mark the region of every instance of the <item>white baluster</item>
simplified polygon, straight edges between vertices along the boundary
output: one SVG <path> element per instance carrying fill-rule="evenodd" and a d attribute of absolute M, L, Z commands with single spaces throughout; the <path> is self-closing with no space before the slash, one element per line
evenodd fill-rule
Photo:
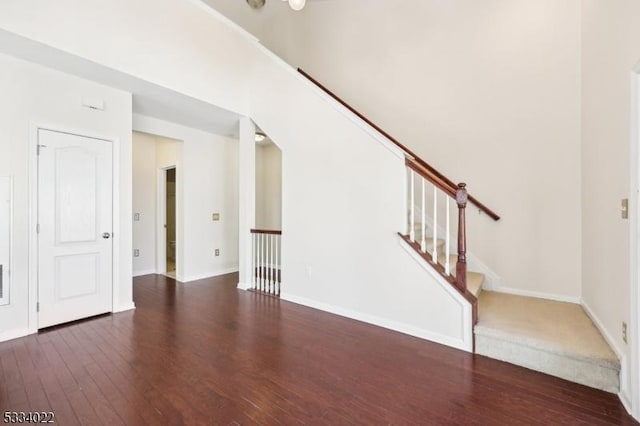
<path fill-rule="evenodd" d="M 269 291 L 272 292 L 273 288 L 273 235 L 270 234 L 269 237 Z"/>
<path fill-rule="evenodd" d="M 445 272 L 448 276 L 450 273 L 450 201 L 450 197 L 447 196 L 445 197 L 446 201 L 446 244 L 445 253 L 446 257 L 445 264 Z"/>
<path fill-rule="evenodd" d="M 251 233 L 252 258 L 251 259 L 251 280 L 252 288 L 256 288 L 255 264 L 256 250 L 256 234 Z"/>
<path fill-rule="evenodd" d="M 434 198 L 433 203 L 433 246 L 432 261 L 436 264 L 438 260 L 437 245 L 437 194 L 438 188 L 434 184 L 434 189 L 433 194 Z"/>
<path fill-rule="evenodd" d="M 273 266 L 271 262 L 271 256 L 273 256 L 273 249 L 271 243 L 273 239 L 273 235 L 269 234 L 269 236 L 267 239 L 267 244 L 269 245 L 267 248 L 267 267 L 269 272 L 268 273 L 268 278 L 267 280 L 269 284 L 268 292 L 271 292 L 271 281 L 272 269 L 271 269 Z"/>
<path fill-rule="evenodd" d="M 278 282 L 277 275 L 278 271 L 277 264 L 277 260 L 278 240 L 278 235 L 274 235 L 274 254 L 273 267 L 274 291 L 274 295 L 277 291 L 276 287 Z"/>
<path fill-rule="evenodd" d="M 422 178 L 422 191 L 421 198 L 422 196 L 421 209 L 421 250 L 426 253 L 426 179 Z"/>
<path fill-rule="evenodd" d="M 268 292 L 270 287 L 270 267 L 269 263 L 270 249 L 270 235 L 266 233 L 265 238 L 265 242 L 266 246 L 265 253 L 265 282 L 266 280 L 265 287 L 266 291 Z"/>
<path fill-rule="evenodd" d="M 410 169 L 411 180 L 410 178 L 410 204 L 409 208 L 410 216 L 410 226 L 409 237 L 411 241 L 415 241 L 415 226 L 414 209 L 415 195 L 414 191 L 415 187 L 415 173 Z"/>
<path fill-rule="evenodd" d="M 276 237 L 276 249 L 275 254 L 276 258 L 275 263 L 276 272 L 275 270 L 276 276 L 275 280 L 276 284 L 277 292 L 279 295 L 279 290 L 280 282 L 279 277 L 280 271 L 279 260 L 279 256 L 281 237 L 282 236 L 278 235 Z"/>
<path fill-rule="evenodd" d="M 264 280 L 265 290 L 268 290 L 268 236 L 266 233 L 264 236 L 264 246 L 265 244 L 264 251 Z"/>
<path fill-rule="evenodd" d="M 265 249 L 265 238 L 264 234 L 261 234 L 261 265 L 260 272 L 261 286 L 261 290 L 264 290 L 265 285 L 264 274 L 264 269 Z"/>

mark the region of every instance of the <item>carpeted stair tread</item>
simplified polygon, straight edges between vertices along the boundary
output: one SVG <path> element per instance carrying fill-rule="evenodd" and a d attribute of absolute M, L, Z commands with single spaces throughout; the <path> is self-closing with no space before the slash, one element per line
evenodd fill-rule
<path fill-rule="evenodd" d="M 476 337 L 476 353 L 488 356 L 587 385 L 613 392 L 618 392 L 620 363 L 616 356 L 580 305 L 500 293 L 483 291 L 479 298 L 479 320 L 474 330 Z"/>

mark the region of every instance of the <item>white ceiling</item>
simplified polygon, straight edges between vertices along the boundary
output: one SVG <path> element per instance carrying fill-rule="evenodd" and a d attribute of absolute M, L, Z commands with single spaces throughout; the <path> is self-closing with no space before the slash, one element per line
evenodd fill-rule
<path fill-rule="evenodd" d="M 133 93 L 133 112 L 180 124 L 186 126 L 221 135 L 235 137 L 238 133 L 238 123 L 240 116 L 235 113 L 138 78 L 106 67 L 0 29 L 0 52 L 42 65 L 111 87 Z"/>

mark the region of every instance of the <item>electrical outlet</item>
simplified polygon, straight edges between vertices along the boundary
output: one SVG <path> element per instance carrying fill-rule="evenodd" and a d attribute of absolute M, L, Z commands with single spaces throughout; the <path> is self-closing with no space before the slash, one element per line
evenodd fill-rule
<path fill-rule="evenodd" d="M 627 324 L 628 323 L 624 322 L 622 324 L 622 338 L 625 343 L 628 343 L 627 338 Z"/>
<path fill-rule="evenodd" d="M 134 218 L 133 216 L 134 221 L 140 221 L 140 213 L 134 213 Z"/>
<path fill-rule="evenodd" d="M 140 250 L 138 249 L 134 249 L 133 252 L 133 256 L 135 257 L 139 257 L 140 255 Z"/>
<path fill-rule="evenodd" d="M 215 254 L 216 258 L 218 256 L 220 256 L 220 249 L 215 249 Z"/>
<path fill-rule="evenodd" d="M 212 221 L 220 221 L 220 213 L 213 213 L 212 216 Z"/>

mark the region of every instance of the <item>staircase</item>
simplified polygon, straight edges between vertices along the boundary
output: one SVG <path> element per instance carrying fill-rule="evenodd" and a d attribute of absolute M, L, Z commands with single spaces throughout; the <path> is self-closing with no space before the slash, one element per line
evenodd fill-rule
<path fill-rule="evenodd" d="M 619 392 L 620 362 L 580 305 L 486 291 L 481 290 L 486 276 L 477 271 L 467 271 L 466 252 L 466 228 L 465 209 L 469 202 L 496 222 L 501 217 L 466 192 L 466 184 L 456 184 L 446 177 L 303 71 L 299 70 L 301 74 L 398 147 L 405 153 L 407 173 L 407 206 L 408 218 L 406 230 L 399 233 L 400 238 L 410 247 L 464 298 L 473 307 L 474 353 L 507 362 L 588 386 L 614 393 Z"/>
<path fill-rule="evenodd" d="M 614 393 L 619 393 L 620 362 L 591 320 L 580 305 L 536 298 L 519 296 L 483 290 L 485 275 L 479 272 L 467 271 L 467 289 L 478 301 L 478 320 L 474 328 L 475 353 L 514 364 L 588 386 Z M 444 239 L 437 239 L 434 245 L 432 234 L 427 232 L 424 237 L 427 253 L 438 252 L 438 264 L 443 267 L 447 260 L 443 251 L 446 243 Z M 423 239 L 422 231 L 430 229 L 420 223 L 415 223 L 413 236 L 419 241 Z M 456 265 L 457 255 L 450 255 L 449 264 Z M 405 234 L 405 240 L 410 241 L 410 236 Z M 412 247 L 419 249 L 415 242 Z"/>

